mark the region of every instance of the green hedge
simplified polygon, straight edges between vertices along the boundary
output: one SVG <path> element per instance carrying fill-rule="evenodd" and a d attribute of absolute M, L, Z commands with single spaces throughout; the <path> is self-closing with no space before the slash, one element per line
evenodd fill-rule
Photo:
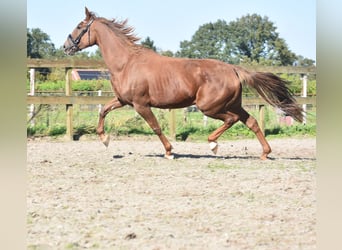
<path fill-rule="evenodd" d="M 111 89 L 110 81 L 108 80 L 82 80 L 78 81 L 72 81 L 72 90 L 75 91 L 97 91 L 99 90 L 110 91 Z M 45 81 L 37 82 L 35 88 L 36 91 L 65 91 L 65 81 L 59 80 L 55 80 L 57 81 Z M 30 86 L 28 80 L 27 85 L 27 91 L 29 91 Z"/>

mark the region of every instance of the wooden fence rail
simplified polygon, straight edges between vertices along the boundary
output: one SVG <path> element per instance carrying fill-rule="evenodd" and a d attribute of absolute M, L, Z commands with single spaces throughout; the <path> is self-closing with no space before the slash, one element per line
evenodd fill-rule
<path fill-rule="evenodd" d="M 105 63 L 101 60 L 94 60 L 74 59 L 58 59 L 54 60 L 44 59 L 27 59 L 27 68 L 65 68 L 100 69 L 107 69 Z M 302 74 L 316 74 L 316 67 L 312 66 L 308 67 L 303 67 L 281 66 L 261 66 L 257 65 L 255 66 L 244 66 L 244 68 L 253 71 L 267 72 L 276 73 L 281 73 Z"/>
<path fill-rule="evenodd" d="M 111 100 L 114 97 L 108 96 L 73 96 L 72 94 L 71 69 L 75 68 L 80 69 L 106 69 L 106 66 L 102 60 L 90 60 L 70 59 L 56 60 L 34 59 L 28 59 L 27 64 L 28 68 L 65 68 L 65 78 L 66 82 L 65 91 L 65 96 L 35 96 L 30 93 L 27 97 L 27 104 L 57 104 L 66 105 L 67 120 L 66 124 L 67 128 L 66 135 L 68 139 L 73 140 L 73 105 L 78 104 L 104 104 Z M 316 67 L 280 67 L 258 66 L 246 66 L 245 68 L 249 70 L 254 71 L 277 73 L 284 73 L 299 74 L 303 75 L 316 74 Z M 267 103 L 261 98 L 249 98 L 245 97 L 241 99 L 243 105 L 254 105 L 259 106 L 259 120 L 261 129 L 264 131 L 264 107 Z M 316 97 L 296 97 L 297 103 L 304 105 L 309 104 L 316 106 Z M 173 112 L 170 116 L 170 136 L 175 138 L 175 130 L 176 128 L 175 115 Z"/>

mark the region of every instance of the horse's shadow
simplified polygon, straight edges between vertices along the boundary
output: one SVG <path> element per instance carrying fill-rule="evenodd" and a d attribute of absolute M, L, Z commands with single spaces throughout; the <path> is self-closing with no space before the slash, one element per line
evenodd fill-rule
<path fill-rule="evenodd" d="M 230 160 L 234 159 L 243 160 L 261 160 L 259 156 L 247 155 L 237 155 L 225 156 L 219 155 L 221 156 L 206 154 L 197 154 L 199 155 L 191 154 L 181 154 L 175 153 L 173 154 L 175 159 L 217 159 Z M 285 160 L 296 161 L 300 160 L 305 161 L 315 161 L 316 159 L 317 158 L 303 157 L 270 157 L 268 156 L 267 160 L 275 161 L 276 160 Z M 157 157 L 164 158 L 164 155 L 160 154 L 149 154 L 145 156 L 148 157 Z"/>
<path fill-rule="evenodd" d="M 184 154 L 174 153 L 174 159 L 223 159 L 227 160 L 232 159 L 251 160 L 255 160 L 260 159 L 260 158 L 256 156 L 246 155 L 242 155 L 226 156 L 206 154 Z M 148 157 L 157 157 L 164 158 L 164 155 L 160 154 L 149 154 L 145 156 Z M 270 160 L 274 160 L 274 158 L 269 158 Z"/>
<path fill-rule="evenodd" d="M 121 159 L 125 157 L 125 155 L 113 155 L 113 159 Z"/>
<path fill-rule="evenodd" d="M 224 156 L 220 156 L 208 154 L 184 154 L 174 153 L 174 159 L 216 159 L 231 160 L 235 159 L 240 160 L 260 160 L 260 157 L 256 156 L 248 155 L 240 155 Z M 305 161 L 316 161 L 316 158 L 304 157 L 268 157 L 268 160 L 274 161 L 277 160 L 281 160 L 300 161 L 298 160 Z M 148 154 L 144 156 L 146 157 L 151 158 L 165 158 L 163 154 Z M 121 159 L 133 154 L 131 153 L 128 155 L 113 155 L 113 159 Z"/>

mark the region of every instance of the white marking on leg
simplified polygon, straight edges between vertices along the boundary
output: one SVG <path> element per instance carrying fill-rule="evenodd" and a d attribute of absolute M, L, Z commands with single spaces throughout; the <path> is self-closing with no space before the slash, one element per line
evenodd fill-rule
<path fill-rule="evenodd" d="M 210 148 L 214 154 L 216 154 L 218 149 L 218 143 L 216 142 L 210 142 L 209 144 Z"/>
<path fill-rule="evenodd" d="M 105 146 L 108 147 L 110 139 L 109 135 L 105 135 L 105 136 L 102 141 Z"/>
<path fill-rule="evenodd" d="M 166 153 L 164 157 L 167 159 L 172 160 L 174 159 L 174 155 L 166 155 Z"/>

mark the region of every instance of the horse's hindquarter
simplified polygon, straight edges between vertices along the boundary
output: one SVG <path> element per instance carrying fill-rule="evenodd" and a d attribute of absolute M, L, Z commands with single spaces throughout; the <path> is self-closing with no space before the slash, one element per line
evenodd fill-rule
<path fill-rule="evenodd" d="M 197 93 L 196 100 L 197 107 L 203 112 L 210 110 L 214 112 L 219 112 L 223 111 L 228 110 L 233 106 L 241 104 L 241 84 L 238 78 L 234 69 L 234 66 L 220 61 L 209 59 L 202 60 L 198 60 L 201 66 L 202 78 L 204 78 L 204 84 L 201 85 Z"/>
<path fill-rule="evenodd" d="M 200 75 L 200 69 L 197 65 L 193 65 L 189 60 L 181 59 L 166 60 L 168 59 L 167 57 L 164 63 L 160 64 L 159 72 L 160 72 L 156 79 L 153 83 L 151 82 L 149 91 L 151 95 L 151 101 L 152 105 L 158 106 L 158 101 L 160 105 L 166 105 L 166 108 L 179 108 L 189 106 L 195 103 L 196 96 L 199 88 L 204 82 Z"/>

